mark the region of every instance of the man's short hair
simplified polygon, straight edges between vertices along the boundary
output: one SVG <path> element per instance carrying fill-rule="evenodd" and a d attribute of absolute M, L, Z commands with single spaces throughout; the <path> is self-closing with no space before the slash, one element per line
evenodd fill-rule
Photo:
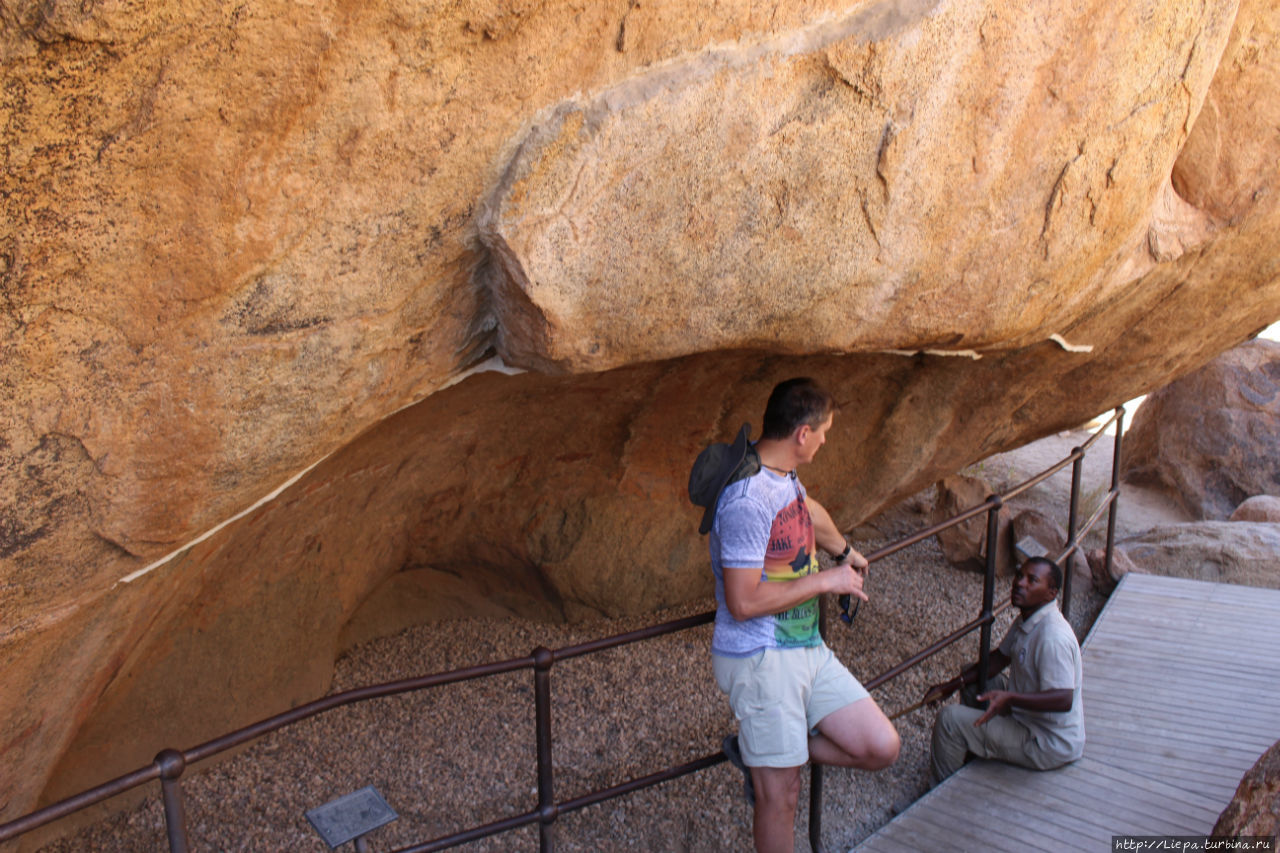
<path fill-rule="evenodd" d="M 835 405 L 833 396 L 809 377 L 798 377 L 783 381 L 775 386 L 768 400 L 763 420 L 761 439 L 777 440 L 787 438 L 800 426 L 818 427 L 834 411 Z"/>
<path fill-rule="evenodd" d="M 1055 590 L 1061 591 L 1063 579 L 1062 569 L 1053 561 L 1043 556 L 1034 556 L 1027 559 L 1023 565 L 1034 564 L 1042 565 L 1048 568 L 1050 573 L 1050 582 Z"/>

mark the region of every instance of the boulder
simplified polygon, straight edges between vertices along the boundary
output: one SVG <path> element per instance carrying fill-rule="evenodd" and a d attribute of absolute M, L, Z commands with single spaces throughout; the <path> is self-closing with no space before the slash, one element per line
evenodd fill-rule
<path fill-rule="evenodd" d="M 1115 29 L 1136 34 L 1120 7 L 1097 0 L 1056 7 L 1035 35 L 993 5 L 955 6 L 928 0 L 863 2 L 842 17 L 806 29 L 713 48 L 548 107 L 525 133 L 479 216 L 480 239 L 494 254 L 488 283 L 502 317 L 500 348 L 513 359 L 545 369 L 588 370 L 718 348 L 766 346 L 776 352 L 934 350 L 960 355 L 1035 344 L 1066 333 L 1072 311 L 1057 294 L 1096 281 L 1094 299 L 1106 299 L 1122 286 L 1084 258 L 1124 257 L 1141 267 L 1175 259 L 1209 240 L 1215 224 L 1153 173 L 1141 178 L 1149 221 L 1135 234 L 1131 203 L 1108 189 L 1144 159 L 1173 155 L 1180 120 L 1131 107 L 1152 97 L 1151 81 L 1133 73 L 1099 75 L 1100 67 L 1134 61 Z M 1140 56 L 1157 49 L 1152 39 L 1224 38 L 1230 15 L 1227 7 L 1193 16 L 1171 5 L 1143 17 Z M 1027 68 L 1055 68 L 1047 99 L 1029 103 Z M 952 53 L 963 31 L 1002 43 L 1001 52 Z M 1005 298 L 990 299 L 986 291 L 1000 282 L 1019 282 Z M 679 324 L 654 324 L 653 313 L 681 317 Z M 1062 52 L 1054 45 L 1087 43 L 1092 49 Z M 1089 38 L 1101 26 L 1113 33 L 1104 43 Z M 940 75 L 937 59 L 945 54 L 956 60 Z"/>
<path fill-rule="evenodd" d="M 1105 595 L 1110 595 L 1122 577 L 1132 571 L 1141 571 L 1122 548 L 1114 548 L 1112 555 L 1112 563 L 1109 571 L 1106 562 L 1106 552 L 1102 547 L 1088 550 L 1086 557 L 1094 589 Z"/>
<path fill-rule="evenodd" d="M 1232 513 L 1229 520 L 1234 521 L 1265 522 L 1280 523 L 1280 497 L 1269 495 L 1258 495 L 1247 499 L 1238 506 Z"/>
<path fill-rule="evenodd" d="M 1275 840 L 1280 833 L 1280 742 L 1277 742 L 1262 755 L 1251 769 L 1245 773 L 1232 800 L 1220 815 L 1212 831 L 1212 835 L 1228 837 L 1249 836 L 1272 837 L 1272 844 L 1269 849 L 1274 853 L 1279 849 Z"/>
<path fill-rule="evenodd" d="M 986 566 L 988 514 L 984 512 L 973 518 L 940 531 L 936 538 L 944 556 L 950 563 L 958 568 L 985 573 Z M 978 477 L 955 475 L 939 481 L 935 486 L 936 494 L 931 513 L 930 525 L 939 523 L 986 501 L 992 494 L 990 485 Z M 1012 556 L 1008 507 L 1001 507 L 997 514 L 996 576 L 1008 576 L 1011 572 Z"/>
<path fill-rule="evenodd" d="M 324 693 L 340 637 L 363 637 L 454 605 L 574 616 L 643 611 L 707 594 L 705 547 L 681 490 L 699 446 L 758 418 L 770 384 L 788 375 L 813 374 L 835 389 L 843 409 L 823 459 L 804 480 L 845 527 L 981 458 L 1070 426 L 1197 367 L 1280 316 L 1280 195 L 1274 189 L 1280 115 L 1280 10 L 1262 0 L 1210 0 L 1204 4 L 866 1 L 567 4 L 474 0 L 438 7 L 395 2 L 225 5 L 14 0 L 0 4 L 4 170 L 0 170 L 0 738 L 0 820 L 149 761 L 160 746 L 185 746 Z"/>
<path fill-rule="evenodd" d="M 1010 521 L 1010 544 L 1016 549 L 1024 539 L 1031 539 L 1043 546 L 1047 552 L 1044 556 L 1056 561 L 1067 545 L 1068 537 L 1064 528 L 1055 520 L 1035 509 L 1026 509 L 1017 513 Z M 1069 566 L 1083 581 L 1091 581 L 1091 577 L 1087 569 L 1087 565 L 1078 548 L 1062 567 L 1066 571 Z M 1015 562 L 1021 563 L 1019 556 L 1015 552 L 1014 557 Z"/>
<path fill-rule="evenodd" d="M 1179 502 L 1194 519 L 1225 520 L 1242 501 L 1254 495 L 1280 496 L 1280 343 L 1257 339 L 1230 350 L 1198 370 L 1149 395 L 1138 410 L 1125 443 L 1124 478 L 1128 482 L 1161 489 Z"/>
<path fill-rule="evenodd" d="M 1269 523 L 1245 522 L 1206 522 L 1156 527 L 1142 534 L 1122 540 L 1117 546 L 1134 565 L 1151 574 L 1280 589 L 1280 526 Z"/>

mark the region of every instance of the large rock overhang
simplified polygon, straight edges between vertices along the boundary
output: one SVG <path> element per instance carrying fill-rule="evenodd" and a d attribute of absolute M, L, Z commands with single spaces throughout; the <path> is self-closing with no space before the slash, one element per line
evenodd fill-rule
<path fill-rule="evenodd" d="M 342 627 L 370 593 L 406 566 L 457 576 L 475 596 L 541 615 L 636 612 L 707 593 L 708 580 L 683 481 L 698 446 L 754 421 L 773 381 L 805 372 L 830 384 L 843 405 L 830 444 L 806 481 L 845 525 L 976 459 L 1070 425 L 1195 367 L 1280 316 L 1277 250 L 1278 11 L 1260 2 L 1213 2 L 1192 10 L 1141 3 L 1010 4 L 994 2 L 753 7 L 468 5 L 439 16 L 393 4 L 288 11 L 246 6 L 212 19 L 163 3 L 129 16 L 106 4 L 15 3 L 0 11 L 7 144 L 0 229 L 5 418 L 0 425 L 0 507 L 1 819 L 149 760 L 161 746 L 183 746 L 322 693 Z M 456 378 L 493 353 L 531 372 Z"/>

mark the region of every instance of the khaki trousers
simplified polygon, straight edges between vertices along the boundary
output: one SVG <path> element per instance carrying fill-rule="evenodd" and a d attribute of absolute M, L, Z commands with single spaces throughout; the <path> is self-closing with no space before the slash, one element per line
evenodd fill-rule
<path fill-rule="evenodd" d="M 1060 763 L 1045 755 L 1026 727 L 1007 715 L 997 715 L 979 727 L 973 724 L 985 712 L 976 707 L 976 687 L 970 686 L 961 695 L 962 703 L 942 708 L 935 721 L 932 738 L 931 783 L 936 785 L 960 768 L 968 755 L 998 760 L 1035 769 L 1048 769 Z M 988 681 L 988 689 L 1006 689 L 1006 679 L 1001 675 Z"/>

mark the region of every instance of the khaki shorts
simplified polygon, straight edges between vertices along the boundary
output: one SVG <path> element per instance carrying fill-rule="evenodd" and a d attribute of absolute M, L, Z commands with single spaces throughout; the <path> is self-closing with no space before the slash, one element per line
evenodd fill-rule
<path fill-rule="evenodd" d="M 827 715 L 870 695 L 825 645 L 810 648 L 768 649 L 749 657 L 737 658 L 712 654 L 713 668 L 718 685 L 728 696 L 731 707 L 740 725 L 739 746 L 745 765 L 783 768 L 800 766 L 808 761 L 808 733 Z"/>

